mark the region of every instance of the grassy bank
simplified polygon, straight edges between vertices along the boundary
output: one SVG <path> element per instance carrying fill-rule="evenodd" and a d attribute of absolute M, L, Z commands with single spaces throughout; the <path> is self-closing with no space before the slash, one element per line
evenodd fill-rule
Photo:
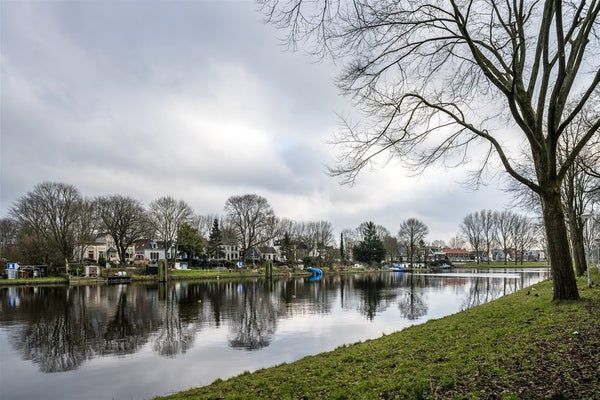
<path fill-rule="evenodd" d="M 548 268 L 551 266 L 544 261 L 524 262 L 522 266 L 520 262 L 516 264 L 513 262 L 509 262 L 505 265 L 503 261 L 497 262 L 490 262 L 490 264 L 483 262 L 476 264 L 475 262 L 467 263 L 457 263 L 456 266 L 460 268 L 475 268 L 480 269 L 495 268 L 493 269 L 502 268 Z"/>
<path fill-rule="evenodd" d="M 265 273 L 264 269 L 226 270 L 207 269 L 169 270 L 169 280 L 175 281 L 182 280 L 233 279 L 264 277 Z M 65 277 L 46 277 L 42 278 L 32 278 L 8 280 L 9 279 L 0 279 L 0 286 L 53 284 L 68 284 L 69 280 Z M 300 270 L 294 272 L 285 268 L 274 268 L 273 277 L 304 276 L 309 276 L 310 273 Z M 378 272 L 382 270 L 370 270 L 351 268 L 344 269 L 324 270 L 325 274 L 359 273 Z M 154 275 L 150 275 L 129 274 L 133 282 L 154 282 L 158 278 Z M 99 284 L 95 279 L 87 280 L 84 277 L 75 283 L 79 285 L 94 284 Z"/>
<path fill-rule="evenodd" d="M 600 288 L 586 288 L 584 279 L 578 279 L 582 300 L 556 303 L 551 301 L 552 293 L 551 282 L 547 281 L 484 305 L 374 340 L 340 348 L 330 352 L 304 358 L 296 362 L 241 375 L 225 381 L 219 380 L 208 386 L 178 393 L 166 398 L 171 399 L 265 398 L 274 399 L 300 398 L 305 399 L 348 398 L 382 399 L 403 398 L 509 399 L 524 398 L 597 399 L 600 385 Z M 595 272 L 595 280 L 600 282 L 600 276 Z"/>
<path fill-rule="evenodd" d="M 0 280 L 0 286 L 25 285 L 55 284 L 63 284 L 68 283 L 68 278 L 64 277 L 40 277 L 36 278 L 30 278 L 8 279 L 4 279 Z"/>

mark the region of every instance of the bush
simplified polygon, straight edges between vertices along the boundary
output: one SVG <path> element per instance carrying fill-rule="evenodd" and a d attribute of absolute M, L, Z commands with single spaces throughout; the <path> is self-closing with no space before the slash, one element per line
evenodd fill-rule
<path fill-rule="evenodd" d="M 98 265 L 101 267 L 106 267 L 106 265 L 107 263 L 105 258 L 103 257 L 99 257 L 98 261 Z"/>

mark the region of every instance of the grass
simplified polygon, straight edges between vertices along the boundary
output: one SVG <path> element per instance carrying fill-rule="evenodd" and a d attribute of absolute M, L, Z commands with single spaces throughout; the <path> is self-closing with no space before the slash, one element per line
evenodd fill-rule
<path fill-rule="evenodd" d="M 35 278 L 29 278 L 9 279 L 4 279 L 0 280 L 0 286 L 23 285 L 53 284 L 61 284 L 68 283 L 68 278 L 64 277 L 39 277 Z"/>
<path fill-rule="evenodd" d="M 576 399 L 598 399 L 600 383 L 600 288 L 587 288 L 584 278 L 578 278 L 581 301 L 552 302 L 552 282 L 546 281 L 484 305 L 373 340 L 339 348 L 334 351 L 304 358 L 296 362 L 241 375 L 224 381 L 218 380 L 207 386 L 178 393 L 162 398 L 174 400 L 191 399 L 419 399 Z M 600 275 L 595 272 L 595 280 L 600 282 Z"/>
<path fill-rule="evenodd" d="M 496 268 L 549 268 L 550 266 L 547 262 L 543 261 L 538 261 L 524 262 L 522 266 L 520 262 L 516 263 L 508 261 L 505 265 L 503 261 L 494 261 L 489 264 L 486 262 L 482 262 L 478 264 L 474 262 L 466 263 L 456 263 L 456 266 L 460 268 L 475 268 L 479 269 Z"/>

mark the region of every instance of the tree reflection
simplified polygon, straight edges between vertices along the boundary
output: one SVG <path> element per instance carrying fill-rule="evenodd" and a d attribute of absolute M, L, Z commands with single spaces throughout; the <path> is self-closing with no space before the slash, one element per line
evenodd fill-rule
<path fill-rule="evenodd" d="M 401 316 L 409 320 L 415 320 L 427 314 L 428 310 L 428 306 L 423 297 L 422 293 L 420 291 L 419 286 L 420 279 L 414 276 L 411 272 L 407 277 L 407 290 L 403 291 L 398 302 L 398 306 Z"/>
<path fill-rule="evenodd" d="M 178 294 L 175 287 L 165 287 L 166 294 L 166 298 L 161 307 L 161 325 L 153 345 L 153 348 L 159 355 L 172 358 L 179 354 L 184 353 L 193 346 L 195 337 L 196 329 L 195 324 L 185 322 L 181 315 L 181 311 L 180 306 L 186 304 L 190 305 L 194 303 L 188 302 L 189 296 L 182 296 L 181 292 Z M 187 285 L 184 285 L 183 291 L 186 293 Z"/>
<path fill-rule="evenodd" d="M 387 286 L 391 286 L 384 281 L 384 276 L 380 275 L 373 276 L 369 275 L 358 279 L 354 282 L 354 287 L 358 292 L 360 299 L 359 311 L 370 320 L 373 320 L 376 314 L 383 311 L 388 308 L 390 303 L 397 297 L 396 293 L 389 290 L 385 290 Z M 389 282 L 389 275 L 385 276 Z"/>
<path fill-rule="evenodd" d="M 268 292 L 259 290 L 257 284 L 250 286 L 242 286 L 240 289 L 241 293 L 237 297 L 237 305 L 234 310 L 229 329 L 229 345 L 234 348 L 242 348 L 248 350 L 255 350 L 263 348 L 270 344 L 277 325 L 277 314 Z"/>
<path fill-rule="evenodd" d="M 110 354 L 123 355 L 130 354 L 135 352 L 148 341 L 149 333 L 157 329 L 160 323 L 159 317 L 154 309 L 145 306 L 143 301 L 140 305 L 132 303 L 129 299 L 128 291 L 120 287 L 120 292 L 114 314 L 107 324 L 105 329 L 104 338 L 104 354 Z"/>
<path fill-rule="evenodd" d="M 59 372 L 77 369 L 86 360 L 92 358 L 97 351 L 97 346 L 101 339 L 96 328 L 105 316 L 97 310 L 89 310 L 82 296 L 84 292 L 76 291 L 71 296 L 68 290 L 62 290 L 49 296 L 48 301 L 42 304 L 46 309 L 31 310 L 30 307 L 35 307 L 37 302 L 24 304 L 23 309 L 30 310 L 35 317 L 32 323 L 23 325 L 22 329 L 16 331 L 12 338 L 15 348 L 20 352 L 25 360 L 30 360 L 39 366 L 41 372 Z"/>

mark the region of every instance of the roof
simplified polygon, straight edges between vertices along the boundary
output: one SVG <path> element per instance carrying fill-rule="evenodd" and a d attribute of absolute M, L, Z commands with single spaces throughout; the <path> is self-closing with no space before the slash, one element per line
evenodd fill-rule
<path fill-rule="evenodd" d="M 442 252 L 446 254 L 468 254 L 469 252 L 468 250 L 461 248 L 451 248 L 445 247 L 447 248 L 442 249 Z"/>
<path fill-rule="evenodd" d="M 260 253 L 267 254 L 276 254 L 277 252 L 277 251 L 274 247 L 268 246 L 260 246 L 259 249 Z"/>

